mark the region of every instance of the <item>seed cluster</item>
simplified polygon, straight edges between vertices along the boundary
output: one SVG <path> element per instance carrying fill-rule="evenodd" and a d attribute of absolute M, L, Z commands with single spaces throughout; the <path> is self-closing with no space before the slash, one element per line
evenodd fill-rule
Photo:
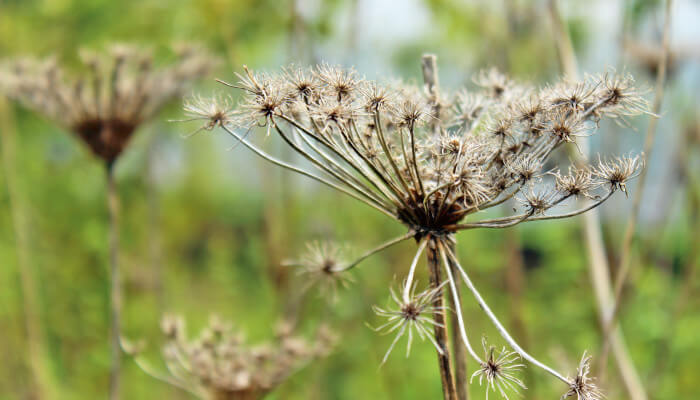
<path fill-rule="evenodd" d="M 183 320 L 178 317 L 168 316 L 162 320 L 162 329 L 168 340 L 163 351 L 165 361 L 172 376 L 172 383 L 185 388 L 206 399 L 229 400 L 253 400 L 261 398 L 308 362 L 327 353 L 336 339 L 326 328 L 321 329 L 313 340 L 309 341 L 293 335 L 288 326 L 282 325 L 278 330 L 275 342 L 252 346 L 247 344 L 242 335 L 217 318 L 212 318 L 207 328 L 202 331 L 197 338 L 187 339 Z"/>
<path fill-rule="evenodd" d="M 230 100 L 194 100 L 185 109 L 193 119 L 202 119 L 206 130 L 219 125 L 259 155 L 278 165 L 306 175 L 364 202 L 419 232 L 449 232 L 478 227 L 503 227 L 530 220 L 547 219 L 545 212 L 571 198 L 584 196 L 602 203 L 615 189 L 625 190 L 625 182 L 638 174 L 643 164 L 638 157 L 625 157 L 570 169 L 568 175 L 559 171 L 541 172 L 553 152 L 564 143 L 575 143 L 578 137 L 592 135 L 597 129 L 599 120 L 606 117 L 621 118 L 646 112 L 647 106 L 629 75 L 606 74 L 588 77 L 582 82 L 562 82 L 539 89 L 526 84 L 516 83 L 495 70 L 482 71 L 474 80 L 476 89 L 459 92 L 450 98 L 431 99 L 420 87 L 400 83 L 386 85 L 362 79 L 355 70 L 322 65 L 315 68 L 290 67 L 277 74 L 253 73 L 246 68 L 238 83 L 226 85 L 243 90 L 243 102 L 235 109 Z M 265 153 L 247 135 L 255 127 L 266 127 L 268 136 L 273 131 L 309 163 L 311 168 L 302 169 Z M 520 198 L 525 212 L 486 223 L 459 224 L 466 217 L 515 198 Z"/>
<path fill-rule="evenodd" d="M 200 49 L 190 46 L 179 46 L 175 52 L 175 61 L 164 67 L 155 67 L 150 53 L 130 46 L 114 45 L 108 54 L 98 54 L 85 51 L 80 54 L 84 65 L 83 71 L 73 74 L 69 73 L 53 58 L 45 60 L 26 59 L 4 63 L 0 67 L 0 90 L 9 96 L 62 125 L 82 139 L 98 157 L 111 164 L 123 151 L 136 128 L 155 114 L 164 104 L 180 94 L 191 82 L 204 76 L 213 68 L 214 60 Z"/>
<path fill-rule="evenodd" d="M 451 297 L 460 340 L 480 366 L 474 375 L 487 389 L 503 395 L 526 388 L 515 374 L 524 365 L 517 362 L 522 358 L 568 385 L 567 396 L 575 394 L 582 400 L 601 398 L 588 378 L 587 360 L 581 365 L 576 379 L 571 380 L 526 352 L 510 335 L 491 310 L 456 257 L 454 233 L 462 229 L 505 228 L 524 222 L 573 217 L 600 205 L 619 189 L 627 194 L 627 182 L 639 174 L 644 165 L 640 155 L 598 160 L 597 165 L 581 164 L 566 165 L 566 173 L 556 166 L 545 171 L 545 164 L 553 162 L 552 153 L 568 142 L 577 147 L 578 138 L 595 134 L 602 118 L 612 118 L 624 124 L 627 117 L 649 112 L 647 103 L 629 75 L 603 74 L 575 82 L 563 81 L 541 88 L 513 81 L 494 69 L 483 71 L 474 78 L 475 88 L 460 91 L 444 99 L 433 84 L 423 88 L 402 83 L 382 84 L 362 79 L 355 70 L 323 65 L 312 68 L 289 67 L 276 74 L 254 73 L 246 68 L 236 84 L 222 83 L 242 91 L 243 99 L 236 108 L 230 99 L 193 99 L 185 108 L 190 118 L 204 123 L 200 129 L 219 127 L 258 155 L 276 165 L 309 177 L 368 205 L 409 227 L 407 235 L 386 242 L 353 262 L 325 269 L 323 251 L 316 251 L 317 257 L 306 260 L 307 271 L 337 280 L 337 273 L 349 270 L 371 254 L 413 236 L 419 245 L 400 294 L 391 289 L 392 307 L 374 309 L 386 322 L 376 330 L 396 335 L 383 359 L 384 363 L 400 338 L 407 336 L 407 355 L 415 333 L 430 340 L 439 354 L 444 389 L 452 386 L 446 350 L 437 343 L 444 340 L 443 297 Z M 471 346 L 461 308 L 459 277 L 514 352 L 504 349 L 497 356 L 493 347 L 485 347 L 485 358 L 478 355 Z M 256 136 L 249 134 L 257 128 L 265 128 L 268 137 L 273 132 L 306 161 L 301 167 L 270 155 L 255 144 Z M 419 258 L 426 247 L 432 286 L 418 294 L 414 277 Z M 476 219 L 481 212 L 514 199 L 522 209 L 502 218 Z M 550 210 L 576 197 L 587 200 L 579 210 L 555 214 Z M 437 278 L 442 265 L 448 280 L 441 285 Z M 449 292 L 441 290 L 449 282 Z"/>

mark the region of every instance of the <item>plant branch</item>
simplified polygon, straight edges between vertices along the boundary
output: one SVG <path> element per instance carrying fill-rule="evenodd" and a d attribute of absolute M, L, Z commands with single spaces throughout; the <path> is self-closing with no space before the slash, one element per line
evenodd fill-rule
<path fill-rule="evenodd" d="M 607 318 L 608 311 L 612 306 L 611 287 L 607 257 L 602 237 L 599 212 L 595 208 L 584 214 L 584 238 L 589 255 L 588 264 L 593 286 L 596 296 L 596 303 L 602 326 Z M 638 374 L 631 360 L 623 339 L 622 332 L 618 327 L 614 333 L 612 344 L 616 362 L 625 387 L 632 400 L 646 400 L 647 397 Z M 573 79 L 578 78 L 578 69 L 575 55 L 568 30 L 564 26 L 561 16 L 557 7 L 557 0 L 549 0 L 549 9 L 561 67 L 566 75 Z M 590 150 L 588 140 L 581 140 L 581 153 L 573 151 L 571 153 L 575 162 L 580 163 L 584 162 Z"/>
<path fill-rule="evenodd" d="M 560 373 L 536 359 L 524 350 L 512 337 L 498 319 L 475 287 L 467 274 L 458 261 L 455 255 L 448 248 L 447 251 L 450 261 L 456 265 L 460 274 L 465 284 L 472 293 L 481 308 L 490 319 L 501 335 L 512 348 L 522 357 L 534 365 L 542 369 L 568 385 L 569 381 Z"/>
<path fill-rule="evenodd" d="M 628 277 L 631 265 L 630 260 L 632 243 L 633 241 L 645 186 L 648 168 L 644 168 L 640 173 L 638 185 L 634 196 L 633 203 L 624 233 L 620 259 L 617 270 L 619 271 L 614 285 L 614 299 L 613 308 L 610 316 L 605 322 L 603 329 L 603 344 L 599 361 L 602 371 L 607 362 L 609 347 L 609 336 L 618 319 L 625 284 Z M 658 117 L 663 99 L 669 51 L 671 16 L 672 0 L 666 0 L 661 56 L 658 62 L 654 102 L 652 111 L 653 115 L 650 118 L 643 150 L 646 158 L 650 160 L 657 128 Z"/>

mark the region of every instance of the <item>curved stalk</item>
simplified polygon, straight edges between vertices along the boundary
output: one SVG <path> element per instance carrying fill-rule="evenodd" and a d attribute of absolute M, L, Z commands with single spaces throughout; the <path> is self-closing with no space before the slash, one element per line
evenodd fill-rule
<path fill-rule="evenodd" d="M 420 242 L 418 249 L 411 264 L 407 278 L 404 286 L 403 295 L 403 299 L 404 303 L 408 303 L 410 300 L 410 292 L 413 280 L 414 273 L 419 259 L 423 252 L 427 244 L 427 238 L 423 238 Z"/>
<path fill-rule="evenodd" d="M 308 177 L 350 196 L 376 209 L 386 215 L 396 220 L 396 216 L 383 207 L 372 202 L 348 190 L 325 179 L 308 172 L 300 168 L 293 166 L 274 157 L 261 150 L 246 140 L 242 137 L 226 127 L 222 126 L 223 129 L 237 140 L 259 156 L 276 165 Z"/>
<path fill-rule="evenodd" d="M 451 261 L 455 263 L 460 273 L 465 284 L 472 293 L 482 309 L 490 319 L 501 335 L 512 348 L 522 357 L 534 365 L 542 369 L 568 385 L 569 381 L 560 373 L 536 359 L 519 346 L 517 342 L 512 337 L 498 319 L 473 284 L 469 277 L 459 263 L 454 254 L 447 250 Z"/>
<path fill-rule="evenodd" d="M 415 236 L 416 232 L 412 230 L 404 235 L 390 240 L 368 251 L 354 261 L 349 264 L 338 271 L 339 272 L 350 270 L 359 264 L 364 260 L 372 255 L 393 245 L 408 239 Z"/>
<path fill-rule="evenodd" d="M 448 275 L 448 281 L 454 301 L 455 311 L 457 318 L 460 334 L 463 342 L 469 353 L 475 360 L 482 365 L 483 361 L 474 350 L 470 344 L 462 316 L 461 306 L 455 282 L 451 269 L 451 264 L 447 257 L 447 250 L 440 240 L 438 243 L 438 251 L 441 256 L 445 270 Z"/>

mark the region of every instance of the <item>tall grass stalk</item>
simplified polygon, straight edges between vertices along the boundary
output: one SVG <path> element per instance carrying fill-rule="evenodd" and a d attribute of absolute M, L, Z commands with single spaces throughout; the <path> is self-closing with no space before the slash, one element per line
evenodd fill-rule
<path fill-rule="evenodd" d="M 602 235 L 600 216 L 597 209 L 594 209 L 584 215 L 584 237 L 589 257 L 588 264 L 595 295 L 601 326 L 605 326 L 614 305 L 608 261 Z M 621 328 L 617 328 L 611 335 L 611 344 L 619 372 L 629 395 L 633 400 L 645 400 L 647 397 L 638 373 L 630 357 L 624 341 Z M 562 18 L 557 5 L 557 0 L 549 0 L 548 7 L 553 27 L 553 32 L 559 56 L 560 65 L 565 74 L 571 78 L 575 78 L 579 75 L 576 57 L 569 32 Z M 587 140 L 582 140 L 580 144 L 581 152 L 575 151 L 570 152 L 576 162 L 581 163 L 589 156 L 590 148 Z M 603 328 L 600 335 L 604 335 Z"/>
<path fill-rule="evenodd" d="M 0 96 L 0 146 L 2 150 L 3 167 L 15 240 L 17 267 L 20 283 L 23 312 L 24 326 L 26 333 L 27 352 L 29 363 L 29 370 L 31 374 L 30 396 L 38 400 L 54 398 L 56 388 L 51 375 L 46 342 L 45 331 L 41 320 L 39 288 L 36 276 L 36 266 L 31 259 L 31 253 L 27 222 L 27 216 L 18 185 L 19 177 L 17 173 L 18 169 L 16 159 L 16 128 L 13 115 L 5 99 Z"/>
<path fill-rule="evenodd" d="M 618 273 L 614 285 L 614 299 L 613 308 L 609 317 L 605 322 L 603 328 L 603 344 L 600 357 L 598 361 L 602 370 L 606 364 L 610 345 L 609 335 L 612 330 L 617 324 L 625 285 L 631 268 L 631 261 L 632 243 L 634 238 L 645 186 L 648 169 L 644 169 L 639 176 L 639 182 L 633 198 L 633 203 L 625 229 L 621 247 L 619 262 L 616 269 Z M 643 149 L 646 159 L 651 159 L 657 129 L 657 125 L 662 105 L 667 72 L 670 42 L 672 0 L 666 0 L 663 33 L 661 49 L 661 56 L 658 61 L 654 100 L 652 110 L 654 114 L 650 117 Z"/>

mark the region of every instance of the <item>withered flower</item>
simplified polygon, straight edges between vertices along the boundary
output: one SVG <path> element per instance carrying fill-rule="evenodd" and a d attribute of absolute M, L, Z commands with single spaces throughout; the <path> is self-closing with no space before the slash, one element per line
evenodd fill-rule
<path fill-rule="evenodd" d="M 115 45 L 105 54 L 82 52 L 84 67 L 80 73 L 69 72 L 52 59 L 41 61 L 30 59 L 5 62 L 0 69 L 0 89 L 8 96 L 54 121 L 75 134 L 106 164 L 111 165 L 125 149 L 134 132 L 142 123 L 147 121 L 165 104 L 180 94 L 193 80 L 201 78 L 212 69 L 213 59 L 197 48 L 183 47 L 177 50 L 175 61 L 162 67 L 155 66 L 149 53 L 131 46 Z"/>
<path fill-rule="evenodd" d="M 414 332 L 418 335 L 421 340 L 429 339 L 438 351 L 443 351 L 433 338 L 430 332 L 433 326 L 438 325 L 432 314 L 443 311 L 444 310 L 433 305 L 435 298 L 441 295 L 442 285 L 434 289 L 428 289 L 416 294 L 416 288 L 417 284 L 413 284 L 406 295 L 399 297 L 394 289 L 390 290 L 391 298 L 394 303 L 393 307 L 389 308 L 373 307 L 375 312 L 378 316 L 388 318 L 387 322 L 374 329 L 385 334 L 395 333 L 395 337 L 382 360 L 382 364 L 386 361 L 396 344 L 404 335 L 408 336 L 406 351 L 406 356 L 410 355 Z"/>
<path fill-rule="evenodd" d="M 592 358 L 584 352 L 578 367 L 577 368 L 577 375 L 569 380 L 569 389 L 561 398 L 562 400 L 572 396 L 576 396 L 577 400 L 602 400 L 606 397 L 603 394 L 594 382 L 594 378 L 589 377 L 590 369 L 590 362 Z"/>
<path fill-rule="evenodd" d="M 230 323 L 226 323 L 216 317 L 211 318 L 208 326 L 195 338 L 188 338 L 181 323 L 182 319 L 175 320 L 170 316 L 162 323 L 167 341 L 163 348 L 163 357 L 169 373 L 160 373 L 147 362 L 143 356 L 137 354 L 134 360 L 143 371 L 160 380 L 187 391 L 204 400 L 258 400 L 264 397 L 310 361 L 327 354 L 336 341 L 335 336 L 326 327 L 321 327 L 312 341 L 294 335 L 290 329 L 285 328 L 278 330 L 272 342 L 254 345 L 248 344 L 242 334 L 232 328 Z M 173 336 L 173 328 L 178 327 L 178 334 Z"/>
<path fill-rule="evenodd" d="M 483 71 L 474 78 L 477 87 L 452 96 L 440 92 L 436 86 L 430 94 L 415 84 L 364 82 L 354 70 L 324 65 L 304 70 L 308 78 L 320 82 L 321 88 L 300 107 L 299 101 L 282 103 L 267 117 L 276 132 L 304 161 L 304 165 L 294 165 L 265 152 L 251 139 L 246 139 L 251 125 L 221 126 L 226 133 L 266 160 L 312 179 L 364 203 L 406 227 L 406 234 L 383 243 L 345 267 L 349 270 L 368 256 L 411 237 L 419 244 L 400 297 L 392 291 L 394 306 L 388 309 L 376 308 L 377 313 L 389 319 L 381 330 L 397 334 L 390 350 L 402 336 L 415 331 L 426 336 L 435 344 L 447 335 L 442 320 L 443 298 L 449 296 L 459 305 L 458 283 L 466 285 L 488 317 L 514 351 L 529 363 L 545 371 L 568 385 L 569 381 L 560 373 L 537 360 L 517 344 L 490 309 L 459 264 L 454 250 L 457 232 L 468 229 L 507 228 L 521 223 L 574 217 L 602 204 L 618 190 L 626 191 L 626 182 L 637 174 L 642 165 L 634 158 L 603 164 L 596 169 L 582 165 L 565 176 L 558 173 L 542 173 L 543 166 L 557 159 L 551 155 L 568 143 L 575 145 L 580 137 L 596 134 L 600 118 L 636 115 L 646 112 L 645 103 L 628 78 L 616 78 L 610 75 L 588 77 L 581 82 L 564 81 L 542 88 L 511 80 L 494 69 Z M 247 74 L 236 87 L 242 88 L 248 104 L 278 86 L 294 88 L 295 80 L 285 73 L 268 76 L 266 85 L 256 84 L 252 74 L 246 70 Z M 416 296 L 413 278 L 418 258 L 426 248 L 430 287 Z M 480 218 L 485 211 L 514 199 L 519 201 L 508 215 L 496 218 Z M 555 207 L 577 197 L 586 197 L 590 202 L 571 212 L 555 213 Z M 437 347 L 444 384 L 451 377 L 448 349 Z M 447 295 L 439 291 L 446 271 L 451 289 Z M 470 348 L 465 330 L 461 329 L 462 341 L 476 360 L 483 361 Z M 242 106 L 239 111 L 253 115 L 257 112 Z M 463 328 L 460 311 L 456 309 L 455 316 Z M 446 259 L 441 272 L 440 256 Z M 425 330 L 433 326 L 433 336 Z"/>
<path fill-rule="evenodd" d="M 502 397 L 508 400 L 508 391 L 512 391 L 516 394 L 519 394 L 519 388 L 527 389 L 523 382 L 516 375 L 525 365 L 520 363 L 521 357 L 515 352 L 509 351 L 504 347 L 497 353 L 494 345 L 488 346 L 485 338 L 482 338 L 482 344 L 485 354 L 484 359 L 480 364 L 480 368 L 475 371 L 472 375 L 470 381 L 478 377 L 480 386 L 485 380 L 486 384 L 486 399 L 488 400 L 489 390 L 500 393 Z"/>

